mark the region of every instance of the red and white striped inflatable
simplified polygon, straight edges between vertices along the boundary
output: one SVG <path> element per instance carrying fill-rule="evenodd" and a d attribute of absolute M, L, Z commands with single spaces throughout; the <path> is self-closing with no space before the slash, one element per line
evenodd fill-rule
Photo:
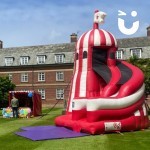
<path fill-rule="evenodd" d="M 144 91 L 145 88 L 144 83 L 144 75 L 140 69 L 124 61 L 119 61 L 115 59 L 115 53 L 117 49 L 117 43 L 115 37 L 109 32 L 98 28 L 98 24 L 104 21 L 106 14 L 102 12 L 97 11 L 95 12 L 93 29 L 83 34 L 79 39 L 76 45 L 75 65 L 74 70 L 74 74 L 71 86 L 66 115 L 60 116 L 55 119 L 56 125 L 68 127 L 74 130 L 82 132 L 87 132 L 91 134 L 98 134 L 107 132 L 120 131 L 131 131 L 135 130 L 144 129 L 148 127 L 148 116 L 144 101 L 145 100 Z"/>

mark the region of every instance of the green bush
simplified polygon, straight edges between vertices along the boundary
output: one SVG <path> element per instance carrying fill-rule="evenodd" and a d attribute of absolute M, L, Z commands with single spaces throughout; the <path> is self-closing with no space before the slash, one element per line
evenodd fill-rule
<path fill-rule="evenodd" d="M 136 66 L 142 70 L 144 74 L 145 78 L 145 90 L 146 94 L 150 94 L 150 58 L 144 59 L 140 59 L 135 56 L 131 57 L 130 58 L 128 61 L 130 63 Z"/>
<path fill-rule="evenodd" d="M 4 77 L 0 77 L 0 108 L 5 107 L 9 106 L 8 105 L 8 95 L 9 91 L 14 90 L 15 86 L 16 85 L 12 83 L 11 80 L 10 81 L 8 76 Z"/>

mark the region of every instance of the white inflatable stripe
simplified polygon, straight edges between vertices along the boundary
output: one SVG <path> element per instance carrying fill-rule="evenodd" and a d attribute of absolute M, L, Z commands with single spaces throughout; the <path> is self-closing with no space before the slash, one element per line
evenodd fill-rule
<path fill-rule="evenodd" d="M 108 33 L 104 30 L 102 30 L 105 36 L 106 42 L 106 46 L 111 46 L 112 44 L 111 38 L 110 37 Z"/>
<path fill-rule="evenodd" d="M 112 36 L 114 40 L 115 44 L 116 47 L 117 45 L 117 41 L 113 34 L 110 33 Z"/>
<path fill-rule="evenodd" d="M 145 88 L 145 87 L 144 83 L 143 85 L 138 91 L 131 95 L 126 97 L 116 99 L 112 98 L 113 99 L 105 98 L 91 99 L 87 101 L 87 110 L 89 111 L 93 111 L 101 109 L 118 109 L 125 108 L 135 103 L 143 96 Z"/>
<path fill-rule="evenodd" d="M 86 100 L 86 103 L 87 111 L 93 111 L 103 109 L 120 109 L 128 107 L 135 103 L 143 96 L 145 88 L 145 87 L 144 83 L 143 86 L 135 93 L 129 96 L 121 98 L 116 99 L 112 98 L 113 99 L 107 98 L 103 98 L 93 99 L 84 99 L 84 101 Z M 82 101 L 82 99 L 78 99 L 80 100 L 75 101 L 76 105 L 75 110 L 81 110 L 78 107 Z"/>
<path fill-rule="evenodd" d="M 134 114 L 134 116 L 140 116 L 140 111 L 138 109 Z"/>
<path fill-rule="evenodd" d="M 111 97 L 116 97 L 117 96 L 119 92 L 116 93 L 110 96 Z"/>
<path fill-rule="evenodd" d="M 87 59 L 82 59 L 82 72 L 86 72 L 85 71 L 87 72 Z M 83 86 L 83 85 L 82 84 L 82 86 Z"/>
<path fill-rule="evenodd" d="M 72 102 L 73 98 L 74 98 L 75 92 L 76 83 L 78 71 L 79 65 L 79 60 L 76 60 L 76 69 L 73 80 L 72 84 L 72 88 L 70 100 L 69 107 L 69 112 L 72 112 L 72 104 L 71 106 Z"/>
<path fill-rule="evenodd" d="M 72 104 L 71 106 L 75 93 L 76 82 L 79 66 L 79 60 L 76 60 L 76 70 L 73 81 L 71 95 L 69 107 L 69 112 L 72 112 Z M 86 88 L 85 90 L 86 86 L 86 76 L 84 72 L 84 75 L 82 72 L 81 74 L 81 78 L 85 78 L 81 80 L 80 80 L 80 91 L 79 96 L 81 93 L 81 97 L 83 94 L 85 97 L 86 93 Z M 87 44 L 88 46 L 88 43 L 89 35 L 92 30 L 88 32 L 85 36 L 83 42 L 83 47 L 85 47 Z M 79 55 L 79 51 L 81 39 L 82 38 L 84 34 L 82 34 L 79 39 L 77 43 L 77 52 Z M 82 70 L 87 70 L 87 58 L 86 61 L 83 61 Z M 88 51 L 88 48 L 84 48 L 83 49 L 83 51 Z M 83 87 L 81 86 L 82 84 L 84 85 L 85 83 L 85 86 Z"/>
<path fill-rule="evenodd" d="M 100 46 L 101 42 L 100 41 L 100 34 L 98 29 L 95 29 L 94 32 L 94 46 Z"/>
<path fill-rule="evenodd" d="M 76 54 L 77 52 L 79 56 L 79 49 L 77 49 Z"/>
<path fill-rule="evenodd" d="M 76 66 L 75 71 L 77 72 L 79 69 L 79 60 L 76 60 Z"/>
<path fill-rule="evenodd" d="M 77 52 L 79 52 L 80 45 L 81 39 L 84 34 L 82 34 L 78 40 L 77 45 Z"/>
<path fill-rule="evenodd" d="M 82 71 L 80 82 L 80 88 L 79 97 L 85 97 L 86 95 L 86 83 L 87 71 Z M 83 62 L 87 62 L 87 59 L 84 59 Z"/>
<path fill-rule="evenodd" d="M 88 50 L 89 38 L 90 34 L 92 30 L 91 30 L 87 32 L 84 38 L 83 44 L 83 48 L 88 48 L 85 50 Z"/>
<path fill-rule="evenodd" d="M 86 95 L 86 85 L 87 71 L 87 59 L 89 58 L 84 58 L 86 59 L 82 59 L 82 69 L 80 81 L 80 86 L 79 97 L 85 97 Z M 87 33 L 84 38 L 83 45 L 83 53 L 85 50 L 88 54 L 88 46 L 89 40 L 89 36 L 92 30 L 91 30 L 88 32 Z"/>
<path fill-rule="evenodd" d="M 147 116 L 147 112 L 146 109 L 145 104 L 142 105 L 144 116 Z"/>
<path fill-rule="evenodd" d="M 73 101 L 74 105 L 73 110 L 80 110 L 84 108 L 86 108 L 87 99 L 74 99 Z"/>

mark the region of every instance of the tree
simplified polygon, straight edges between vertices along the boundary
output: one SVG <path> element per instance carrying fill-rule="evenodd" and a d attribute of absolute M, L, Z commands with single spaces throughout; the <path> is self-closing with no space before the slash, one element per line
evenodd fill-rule
<path fill-rule="evenodd" d="M 15 84 L 12 83 L 11 80 L 10 81 L 8 76 L 4 77 L 0 77 L 0 103 L 4 103 L 2 102 L 7 100 L 8 102 L 8 95 L 9 91 L 14 90 L 15 86 L 16 88 Z"/>
<path fill-rule="evenodd" d="M 134 65 L 137 65 L 138 57 L 135 55 L 133 55 L 133 56 L 129 58 L 128 62 Z"/>
<path fill-rule="evenodd" d="M 150 94 L 150 59 L 149 58 L 145 59 L 140 59 L 135 56 L 131 57 L 130 58 L 128 61 L 130 63 L 136 66 L 142 70 L 144 74 L 145 78 L 145 82 L 144 80 L 145 84 L 145 90 L 146 94 Z"/>

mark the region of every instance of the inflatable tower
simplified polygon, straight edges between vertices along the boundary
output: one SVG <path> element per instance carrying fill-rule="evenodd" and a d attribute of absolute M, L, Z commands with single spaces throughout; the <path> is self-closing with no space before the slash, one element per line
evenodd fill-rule
<path fill-rule="evenodd" d="M 149 124 L 147 109 L 145 105 L 145 97 L 144 92 L 145 88 L 144 83 L 144 75 L 140 69 L 124 61 L 116 60 L 115 55 L 117 48 L 117 42 L 114 36 L 109 32 L 99 28 L 99 24 L 103 23 L 106 15 L 105 13 L 97 10 L 94 15 L 94 20 L 93 29 L 83 34 L 79 39 L 76 45 L 75 63 L 73 79 L 71 85 L 69 97 L 67 110 L 65 115 L 60 116 L 55 119 L 55 124 L 58 126 L 63 126 L 79 132 L 84 132 L 92 134 L 98 134 L 110 132 L 121 131 L 119 132 L 138 130 L 148 128 Z"/>

